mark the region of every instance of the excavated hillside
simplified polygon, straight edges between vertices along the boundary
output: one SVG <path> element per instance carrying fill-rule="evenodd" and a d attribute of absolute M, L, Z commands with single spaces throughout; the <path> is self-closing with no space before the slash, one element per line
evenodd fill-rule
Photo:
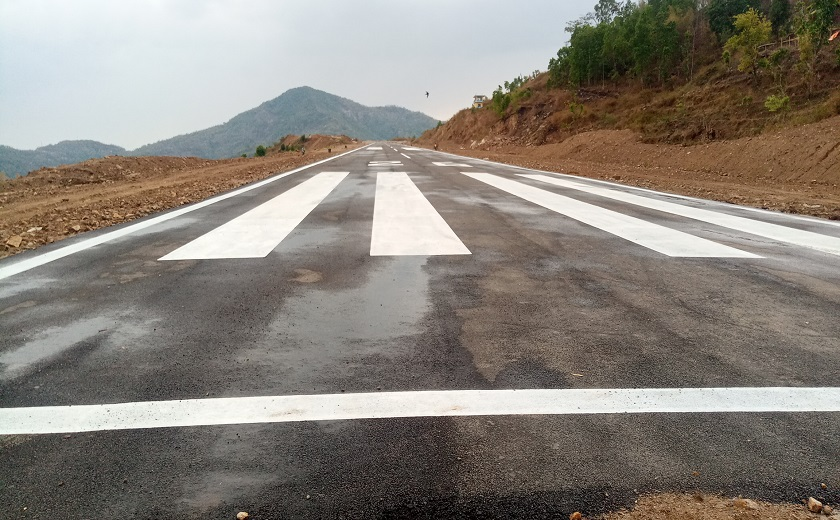
<path fill-rule="evenodd" d="M 463 110 L 445 124 L 422 135 L 417 144 L 428 146 L 436 144 L 443 150 L 533 168 L 599 178 L 675 193 L 840 220 L 840 74 L 826 69 L 822 85 L 809 96 L 797 95 L 793 110 L 783 116 L 772 114 L 762 105 L 768 86 L 754 83 L 746 76 L 730 76 L 711 66 L 692 83 L 670 88 L 644 89 L 632 85 L 592 87 L 573 91 L 547 88 L 545 74 L 525 84 L 528 95 L 499 115 L 489 107 Z"/>

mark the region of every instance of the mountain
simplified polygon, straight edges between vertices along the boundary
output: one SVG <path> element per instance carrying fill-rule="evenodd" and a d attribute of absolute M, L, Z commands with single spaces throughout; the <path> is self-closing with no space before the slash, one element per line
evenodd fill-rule
<path fill-rule="evenodd" d="M 32 150 L 20 150 L 0 145 L 0 171 L 12 177 L 46 166 L 57 166 L 110 155 L 161 156 L 193 156 L 212 159 L 234 157 L 246 153 L 252 154 L 259 144 L 270 146 L 288 134 L 308 134 L 345 135 L 363 140 L 379 140 L 400 137 L 418 136 L 436 125 L 437 121 L 427 115 L 395 106 L 367 107 L 347 99 L 308 87 L 299 87 L 288 91 L 274 99 L 236 116 L 224 124 L 146 145 L 130 152 L 118 146 L 108 145 L 93 141 L 66 141 Z"/>
<path fill-rule="evenodd" d="M 76 140 L 74 141 L 63 141 L 56 144 L 40 147 L 34 150 L 20 150 L 8 146 L 0 145 L 0 172 L 4 172 L 7 176 L 12 177 L 25 174 L 41 167 L 46 167 L 77 163 L 90 159 L 111 155 L 126 155 L 128 151 L 118 146 L 105 144 L 90 140 Z"/>
<path fill-rule="evenodd" d="M 220 158 L 237 156 L 243 153 L 252 153 L 258 144 L 271 145 L 287 134 L 310 134 L 345 135 L 364 140 L 377 140 L 401 137 L 419 136 L 426 130 L 435 126 L 438 122 L 427 115 L 395 106 L 379 107 L 367 107 L 347 99 L 308 87 L 298 87 L 290 90 L 278 97 L 236 116 L 226 123 L 203 130 L 175 137 L 140 147 L 131 155 L 160 155 L 193 156 L 208 158 Z"/>

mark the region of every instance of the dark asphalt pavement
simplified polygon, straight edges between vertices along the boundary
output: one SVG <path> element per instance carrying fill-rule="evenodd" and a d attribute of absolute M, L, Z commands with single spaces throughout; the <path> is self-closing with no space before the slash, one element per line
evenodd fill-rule
<path fill-rule="evenodd" d="M 2 270 L 128 226 L 95 231 L 0 261 L 0 408 L 87 405 L 187 399 L 440 390 L 787 387 L 840 388 L 840 255 L 743 232 L 524 177 L 522 169 L 383 142 L 290 175 L 254 189 L 5 278 Z M 796 502 L 811 495 L 840 504 L 840 412 L 676 413 L 423 417 L 182 427 L 37 435 L 0 435 L 0 518 L 232 518 L 246 510 L 255 518 L 562 518 L 577 510 L 590 514 L 631 504 L 638 494 L 656 491 L 699 491 Z M 158 259 L 323 172 L 349 173 L 267 257 L 162 261 Z M 377 173 L 404 172 L 468 249 L 470 255 L 370 256 Z M 460 172 L 488 173 L 761 257 L 674 258 L 527 201 Z M 579 178 L 580 183 L 773 224 L 838 240 L 838 224 L 659 194 Z M 226 237 L 232 251 L 246 239 L 242 234 Z"/>

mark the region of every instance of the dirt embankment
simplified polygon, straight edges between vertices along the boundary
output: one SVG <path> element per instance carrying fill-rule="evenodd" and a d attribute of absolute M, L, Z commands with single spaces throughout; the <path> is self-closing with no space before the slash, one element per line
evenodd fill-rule
<path fill-rule="evenodd" d="M 610 180 L 669 192 L 782 211 L 840 220 L 840 117 L 834 117 L 817 123 L 789 128 L 758 136 L 726 141 L 715 141 L 689 146 L 644 143 L 640 136 L 629 130 L 598 130 L 575 135 L 560 143 L 535 146 L 524 146 L 490 143 L 464 143 L 449 141 L 440 143 L 441 148 L 455 153 L 549 171 L 554 171 Z"/>
<path fill-rule="evenodd" d="M 83 232 L 135 219 L 156 212 L 205 199 L 216 194 L 302 166 L 358 146 L 351 138 L 314 135 L 305 155 L 296 152 L 270 153 L 266 157 L 217 160 L 171 157 L 129 157 L 113 156 L 55 168 L 44 168 L 13 180 L 0 181 L 0 258 Z"/>

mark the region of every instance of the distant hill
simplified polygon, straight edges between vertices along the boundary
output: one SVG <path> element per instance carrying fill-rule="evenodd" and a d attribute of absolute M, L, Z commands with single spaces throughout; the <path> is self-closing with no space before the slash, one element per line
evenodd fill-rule
<path fill-rule="evenodd" d="M 252 153 L 258 144 L 271 145 L 287 134 L 308 134 L 345 135 L 364 140 L 376 140 L 403 137 L 417 136 L 436 125 L 437 121 L 427 115 L 395 106 L 379 107 L 367 107 L 347 99 L 308 87 L 299 87 L 288 91 L 280 96 L 257 107 L 236 116 L 226 123 L 203 130 L 143 146 L 132 152 L 132 155 L 160 155 L 193 156 L 216 159 L 237 156 L 243 153 Z"/>
<path fill-rule="evenodd" d="M 41 167 L 75 163 L 90 159 L 111 155 L 160 156 L 192 156 L 211 159 L 234 157 L 244 153 L 253 154 L 257 145 L 271 146 L 288 134 L 307 134 L 344 135 L 363 140 L 377 140 L 417 136 L 436 125 L 437 121 L 427 115 L 395 106 L 367 107 L 347 99 L 308 87 L 298 87 L 290 90 L 278 97 L 236 116 L 226 123 L 203 130 L 171 138 L 128 151 L 118 146 L 108 145 L 94 141 L 66 141 L 32 150 L 20 150 L 0 145 L 0 171 L 11 177 L 24 174 Z"/>
<path fill-rule="evenodd" d="M 90 140 L 78 140 L 74 141 L 63 141 L 56 144 L 44 146 L 33 150 L 19 150 L 8 146 L 0 145 L 0 171 L 12 178 L 42 167 L 48 167 L 81 162 L 89 159 L 102 157 L 110 155 L 126 155 L 127 151 L 121 147 L 113 145 L 109 145 Z"/>

